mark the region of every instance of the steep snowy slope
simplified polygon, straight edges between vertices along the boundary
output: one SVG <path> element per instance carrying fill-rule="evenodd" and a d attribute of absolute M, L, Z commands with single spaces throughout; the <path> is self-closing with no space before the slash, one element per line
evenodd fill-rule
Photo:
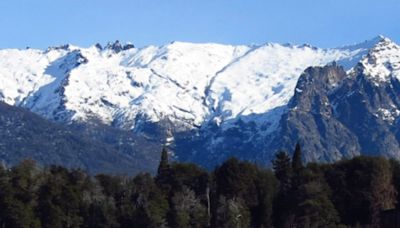
<path fill-rule="evenodd" d="M 54 80 L 53 76 L 47 73 L 46 72 L 46 68 L 53 62 L 62 56 L 66 55 L 66 50 L 53 50 L 46 52 L 38 50 L 0 50 L 0 75 L 1 79 L 0 88 L 0 98 L 7 103 L 13 105 L 20 105 L 21 102 L 35 92 L 41 87 L 50 83 Z"/>
<path fill-rule="evenodd" d="M 265 109 L 258 113 L 253 110 L 241 113 L 234 119 L 233 112 L 221 113 L 219 117 L 226 113 L 227 120 L 220 126 L 209 124 L 197 131 L 193 131 L 187 134 L 176 134 L 175 140 L 176 144 L 175 150 L 181 160 L 196 162 L 208 167 L 212 167 L 233 156 L 267 165 L 276 151 L 281 150 L 291 151 L 298 141 L 302 144 L 304 151 L 304 161 L 330 162 L 362 154 L 383 156 L 400 159 L 399 147 L 400 143 L 400 81 L 398 77 L 400 49 L 395 43 L 386 38 L 378 37 L 372 41 L 351 47 L 340 48 L 345 57 L 336 63 L 329 64 L 323 67 L 308 67 L 306 71 L 299 73 L 300 77 L 296 76 L 284 83 L 290 88 L 293 81 L 296 87 L 284 93 L 279 97 L 272 99 L 276 104 L 259 99 Z M 236 76 L 248 90 L 242 90 L 236 98 L 245 104 L 260 93 L 266 93 L 273 86 L 275 81 L 283 80 L 282 76 L 270 81 L 257 90 L 258 83 L 246 87 L 246 78 L 233 73 L 224 79 L 228 85 Z M 229 99 L 223 99 L 222 106 L 227 102 L 228 109 L 235 110 L 241 103 L 236 101 L 231 105 Z M 290 68 L 289 64 L 278 69 L 285 70 Z M 221 81 L 221 88 L 228 90 L 229 86 L 223 86 Z M 231 99 L 236 96 L 233 92 Z M 289 71 L 283 75 L 290 75 Z M 249 71 L 258 68 L 252 67 Z M 239 92 L 242 87 L 238 86 Z"/>
<path fill-rule="evenodd" d="M 235 46 L 216 44 L 196 44 L 176 42 L 160 47 L 151 46 L 136 50 L 132 45 L 121 45 L 118 41 L 103 48 L 99 45 L 88 48 L 80 48 L 68 45 L 49 49 L 45 51 L 35 50 L 0 50 L 0 100 L 12 105 L 25 107 L 47 118 L 63 122 L 97 120 L 107 124 L 128 129 L 134 129 L 136 124 L 143 121 L 156 122 L 165 119 L 169 119 L 184 129 L 198 127 L 211 120 L 220 123 L 237 117 L 267 112 L 285 105 L 293 94 L 296 82 L 301 72 L 308 66 L 321 66 L 333 61 L 339 61 L 349 69 L 365 55 L 370 47 L 384 39 L 380 37 L 359 45 L 333 49 L 320 49 L 306 45 L 300 46 L 272 44 L 257 46 Z M 274 124 L 280 117 L 279 113 L 269 121 Z"/>

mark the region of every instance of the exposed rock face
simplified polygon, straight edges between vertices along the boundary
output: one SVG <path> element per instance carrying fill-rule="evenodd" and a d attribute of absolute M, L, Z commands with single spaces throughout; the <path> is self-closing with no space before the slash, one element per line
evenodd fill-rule
<path fill-rule="evenodd" d="M 307 161 L 334 161 L 344 157 L 349 157 L 359 154 L 360 150 L 356 136 L 339 121 L 334 117 L 334 107 L 330 104 L 331 94 L 346 77 L 346 73 L 341 67 L 335 66 L 329 66 L 321 68 L 309 68 L 303 73 L 298 82 L 294 96 L 288 105 L 288 112 L 282 116 L 280 123 L 280 130 L 273 142 L 273 148 L 280 148 L 288 150 L 298 141 L 304 146 L 304 159 Z"/>
<path fill-rule="evenodd" d="M 118 40 L 114 41 L 116 42 L 109 42 L 105 47 L 105 49 L 108 49 L 114 51 L 116 53 L 121 53 L 119 52 L 124 51 L 135 48 L 136 47 L 132 44 L 130 43 L 124 44 L 120 44 L 122 43 Z M 95 46 L 100 50 L 104 50 L 103 49 L 100 44 L 96 44 Z"/>
<path fill-rule="evenodd" d="M 321 162 L 331 162 L 360 155 L 384 156 L 392 158 L 400 158 L 400 83 L 398 79 L 393 77 L 386 81 L 377 84 L 375 77 L 365 74 L 365 70 L 361 64 L 348 73 L 340 66 L 334 63 L 323 67 L 309 67 L 299 78 L 294 95 L 286 107 L 275 111 L 283 112 L 276 132 L 266 136 L 254 121 L 246 122 L 238 119 L 225 129 L 211 124 L 198 131 L 177 135 L 176 143 L 179 159 L 197 162 L 207 167 L 211 167 L 221 162 L 231 156 L 235 156 L 264 165 L 269 165 L 274 153 L 279 150 L 292 151 L 295 144 L 299 141 L 303 147 L 303 161 L 308 162 L 314 161 Z M 257 118 L 268 119 L 272 113 L 266 113 Z M 222 150 L 226 153 L 217 153 Z M 192 152 L 188 154 L 188 148 Z"/>
<path fill-rule="evenodd" d="M 381 155 L 394 158 L 400 158 L 399 135 L 399 114 L 400 84 L 397 78 L 392 78 L 388 81 L 377 84 L 373 77 L 364 74 L 363 67 L 359 66 L 349 76 L 340 66 L 311 67 L 301 76 L 297 85 L 295 94 L 289 104 L 287 113 L 283 115 L 280 124 L 280 130 L 274 142 L 275 148 L 280 147 L 288 149 L 298 141 L 303 144 L 305 154 L 303 158 L 307 161 L 314 161 L 331 162 L 343 158 L 348 158 L 359 154 L 368 155 Z"/>

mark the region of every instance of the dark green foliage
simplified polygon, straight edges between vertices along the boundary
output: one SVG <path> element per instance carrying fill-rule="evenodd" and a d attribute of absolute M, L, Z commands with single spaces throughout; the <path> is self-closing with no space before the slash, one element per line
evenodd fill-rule
<path fill-rule="evenodd" d="M 291 184 L 292 171 L 291 162 L 290 158 L 286 152 L 280 151 L 275 155 L 275 159 L 272 161 L 275 174 L 276 178 L 278 179 L 280 183 L 280 187 L 279 188 L 281 193 L 286 193 L 290 190 Z"/>
<path fill-rule="evenodd" d="M 256 166 L 248 162 L 242 162 L 235 158 L 230 158 L 219 167 L 215 171 L 215 179 L 217 187 L 217 195 L 223 195 L 228 198 L 239 197 L 243 199 L 249 204 L 255 204 L 257 201 L 256 186 L 255 179 L 257 178 L 258 170 Z"/>
<path fill-rule="evenodd" d="M 193 164 L 173 163 L 169 165 L 166 158 L 162 159 L 160 172 L 155 178 L 144 172 L 133 177 L 101 175 L 93 177 L 79 170 L 72 170 L 57 166 L 38 168 L 33 161 L 27 160 L 10 169 L 0 165 L 0 227 L 85 227 L 89 228 L 122 227 L 271 227 L 378 227 L 381 222 L 381 212 L 399 206 L 400 174 L 400 163 L 382 158 L 360 157 L 331 164 L 311 164 L 295 166 L 286 153 L 279 152 L 273 162 L 275 173 L 251 163 L 231 158 L 210 173 Z"/>
<path fill-rule="evenodd" d="M 49 169 L 49 174 L 45 173 L 44 180 L 41 186 L 38 190 L 38 200 L 37 213 L 42 222 L 42 227 L 81 227 L 84 219 L 80 213 L 84 207 L 84 195 L 88 190 L 87 182 L 89 181 L 87 175 L 81 171 L 77 170 L 70 171 L 61 167 L 54 166 Z"/>
<path fill-rule="evenodd" d="M 275 159 L 272 161 L 274 172 L 275 170 L 275 175 L 279 182 L 279 191 L 276 197 L 273 205 L 274 207 L 274 216 L 275 218 L 274 223 L 276 227 L 282 227 L 287 222 L 294 204 L 291 193 L 292 193 L 292 178 L 293 174 L 291 160 L 286 152 L 280 151 L 275 155 Z"/>
<path fill-rule="evenodd" d="M 30 160 L 26 160 L 21 163 L 17 166 L 13 168 L 9 175 L 10 191 L 8 196 L 5 200 L 6 211 L 5 220 L 5 225 L 12 227 L 40 227 L 40 221 L 35 215 L 35 207 L 37 194 L 35 194 L 35 190 L 37 189 L 40 176 L 34 162 Z"/>
<path fill-rule="evenodd" d="M 170 223 L 171 224 L 178 227 L 183 227 L 187 226 L 190 220 L 190 227 L 203 227 L 208 224 L 209 220 L 208 210 L 210 206 L 208 201 L 210 180 L 208 172 L 193 164 L 175 163 L 171 165 L 169 179 L 170 189 L 169 196 L 171 204 Z"/>
<path fill-rule="evenodd" d="M 388 160 L 383 158 L 363 157 L 356 157 L 355 159 L 340 162 L 331 166 L 326 172 L 326 179 L 332 190 L 332 201 L 339 213 L 342 222 L 349 225 L 354 225 L 358 223 L 362 225 L 371 224 L 379 224 L 379 215 L 382 210 L 394 208 L 396 201 L 396 190 L 393 185 L 393 170 Z"/>
<path fill-rule="evenodd" d="M 273 221 L 273 203 L 276 196 L 278 183 L 272 171 L 266 170 L 259 170 L 258 177 L 256 184 L 258 201 L 257 205 L 253 211 L 254 223 L 256 227 L 272 227 Z"/>
<path fill-rule="evenodd" d="M 148 174 L 140 174 L 133 179 L 133 186 L 132 191 L 125 194 L 130 199 L 123 203 L 127 203 L 123 206 L 129 210 L 126 212 L 122 212 L 123 215 L 128 215 L 120 221 L 124 221 L 120 224 L 125 227 L 161 227 L 167 224 L 166 218 L 168 210 L 168 201 L 164 196 L 161 191 L 156 185 L 152 177 Z M 132 202 L 137 202 L 133 205 Z M 130 211 L 133 214 L 129 214 Z M 131 209 L 128 207 L 132 207 Z"/>
<path fill-rule="evenodd" d="M 248 162 L 240 161 L 232 157 L 214 171 L 214 175 L 216 190 L 215 199 L 218 199 L 215 210 L 217 215 L 213 222 L 216 227 L 228 227 L 231 225 L 235 227 L 246 227 L 248 223 L 256 227 L 269 227 L 272 223 L 272 206 L 277 184 L 276 180 L 271 172 L 262 170 L 255 165 Z M 233 220 L 227 223 L 226 219 L 231 219 L 240 217 L 240 220 Z"/>
<path fill-rule="evenodd" d="M 209 176 L 208 172 L 202 169 L 195 164 L 179 163 L 175 163 L 171 165 L 170 174 L 170 181 L 173 191 L 182 191 L 186 187 L 191 189 L 198 195 L 205 194 L 207 187 L 209 183 Z"/>
<path fill-rule="evenodd" d="M 299 227 L 336 227 L 339 222 L 338 214 L 333 204 L 330 199 L 331 195 L 330 189 L 324 178 L 324 173 L 319 168 L 319 166 L 315 166 L 312 164 L 305 169 L 295 178 L 300 178 L 298 186 L 293 186 L 291 194 L 291 199 L 293 199 L 292 206 L 293 224 Z"/>

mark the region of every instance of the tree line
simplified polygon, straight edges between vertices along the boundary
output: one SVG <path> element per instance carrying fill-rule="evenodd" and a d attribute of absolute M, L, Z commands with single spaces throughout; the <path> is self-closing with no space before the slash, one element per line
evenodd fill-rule
<path fill-rule="evenodd" d="M 396 193 L 400 190 L 400 162 L 378 157 L 359 157 L 330 164 L 319 164 L 315 163 L 303 164 L 300 145 L 297 144 L 292 156 L 285 152 L 277 152 L 272 163 L 273 170 L 261 167 L 246 161 L 231 158 L 210 172 L 203 169 L 194 164 L 169 162 L 167 149 L 163 149 L 160 163 L 156 176 L 144 172 L 133 177 L 100 174 L 93 177 L 81 170 L 52 166 L 40 169 L 32 160 L 27 160 L 12 168 L 0 167 L 0 227 L 148 227 L 327 227 L 380 227 L 382 211 L 399 207 L 400 196 Z"/>

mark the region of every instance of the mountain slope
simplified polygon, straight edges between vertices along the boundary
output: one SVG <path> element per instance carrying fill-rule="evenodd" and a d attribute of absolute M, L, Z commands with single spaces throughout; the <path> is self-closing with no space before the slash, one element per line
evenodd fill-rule
<path fill-rule="evenodd" d="M 23 159 L 31 158 L 43 165 L 49 165 L 56 164 L 68 167 L 79 168 L 84 169 L 91 173 L 94 173 L 135 174 L 140 171 L 147 171 L 154 172 L 158 160 L 152 157 L 159 157 L 160 146 L 153 146 L 152 144 L 143 142 L 143 139 L 135 139 L 129 134 L 116 129 L 110 129 L 97 127 L 92 129 L 87 126 L 83 128 L 78 126 L 65 126 L 50 122 L 28 111 L 21 108 L 10 106 L 0 101 L 0 158 L 6 165 L 14 165 Z M 147 149 L 145 155 L 135 149 L 136 146 Z M 120 140 L 124 145 L 117 148 L 113 140 Z M 152 152 L 158 154 L 152 156 Z"/>
<path fill-rule="evenodd" d="M 177 139 L 176 148 L 182 160 L 198 161 L 205 166 L 211 167 L 226 159 L 230 156 L 234 156 L 268 165 L 275 152 L 282 149 L 290 152 L 296 143 L 300 142 L 304 148 L 304 161 L 332 162 L 362 154 L 379 155 L 399 159 L 399 122 L 400 110 L 399 101 L 400 97 L 399 66 L 400 47 L 386 38 L 382 38 L 375 44 L 371 48 L 353 68 L 347 70 L 336 63 L 323 67 L 310 67 L 300 76 L 293 94 L 288 104 L 264 113 L 240 117 L 232 121 L 229 127 L 218 127 L 210 125 L 199 132 L 183 134 L 181 139 Z M 263 127 L 268 130 L 268 125 L 262 125 L 277 117 L 276 130 L 268 134 L 263 133 Z M 193 145 L 191 153 L 187 153 L 184 148 Z M 224 153 L 215 153 L 222 150 Z"/>
<path fill-rule="evenodd" d="M 397 77 L 393 74 L 386 83 L 376 84 L 376 75 L 365 74 L 365 70 L 362 65 L 348 76 L 340 66 L 327 66 L 323 68 L 310 68 L 302 75 L 297 86 L 297 92 L 288 106 L 289 110 L 281 119 L 281 129 L 274 141 L 276 147 L 286 147 L 300 141 L 304 146 L 306 161 L 317 161 L 332 162 L 344 158 L 348 158 L 358 155 L 379 155 L 391 158 L 400 158 L 399 118 L 400 114 L 400 83 Z"/>

